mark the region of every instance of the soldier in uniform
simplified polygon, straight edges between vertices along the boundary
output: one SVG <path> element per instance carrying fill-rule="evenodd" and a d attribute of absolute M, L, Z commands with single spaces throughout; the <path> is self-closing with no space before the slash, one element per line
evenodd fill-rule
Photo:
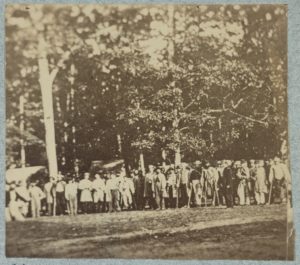
<path fill-rule="evenodd" d="M 180 207 L 188 207 L 188 203 L 189 199 L 188 200 L 189 194 L 189 177 L 190 167 L 186 164 L 185 163 L 182 167 L 180 174 L 179 182 L 180 200 Z"/>
<path fill-rule="evenodd" d="M 78 184 L 75 180 L 75 176 L 69 179 L 68 178 L 68 182 L 65 187 L 65 196 L 68 206 L 69 211 L 69 215 L 77 215 L 78 207 L 78 202 L 77 198 L 78 190 Z"/>
<path fill-rule="evenodd" d="M 86 214 L 90 212 L 90 207 L 93 200 L 91 190 L 92 192 L 92 183 L 89 178 L 90 178 L 90 174 L 87 172 L 85 173 L 84 174 L 84 179 L 81 180 L 78 187 L 81 191 L 80 198 L 80 202 L 82 206 L 83 213 Z"/>
<path fill-rule="evenodd" d="M 271 195 L 271 202 L 274 203 L 276 199 L 279 199 L 279 203 L 286 202 L 287 196 L 287 181 L 291 179 L 289 171 L 286 165 L 282 163 L 279 157 L 275 157 L 274 160 L 274 165 L 271 166 L 269 176 L 269 180 L 271 184 L 272 188 Z"/>
<path fill-rule="evenodd" d="M 154 166 L 150 164 L 148 168 L 150 170 L 146 173 L 144 185 L 144 204 L 145 202 L 144 208 L 146 205 L 147 202 L 150 208 L 151 209 L 155 209 L 154 194 L 154 176 L 155 178 Z"/>
<path fill-rule="evenodd" d="M 124 175 L 120 177 L 122 178 L 122 179 L 120 183 L 120 191 L 122 198 L 123 205 L 123 209 L 132 209 L 133 205 L 133 196 L 135 192 L 134 187 L 134 183 L 132 178 L 128 177 L 125 175 Z"/>
<path fill-rule="evenodd" d="M 164 174 L 162 173 L 160 168 L 157 168 L 156 170 L 156 174 L 154 177 L 154 185 L 155 197 L 157 208 L 157 210 L 164 210 L 165 208 L 165 198 L 167 197 L 166 186 L 166 179 Z"/>
<path fill-rule="evenodd" d="M 53 214 L 53 206 L 54 200 L 53 191 L 55 180 L 56 179 L 52 177 L 51 176 L 49 180 L 44 186 L 44 191 L 46 199 L 47 209 L 47 214 L 48 216 L 52 216 Z"/>
<path fill-rule="evenodd" d="M 41 205 L 41 201 L 45 196 L 45 195 L 41 189 L 42 188 L 38 187 L 36 182 L 34 182 L 30 184 L 29 188 L 29 192 L 31 199 L 31 215 L 33 218 L 37 218 L 40 217 Z"/>
<path fill-rule="evenodd" d="M 218 179 L 218 183 L 217 183 L 219 199 L 220 205 L 225 205 L 225 190 L 223 184 L 223 177 L 224 167 L 225 161 L 224 160 L 222 161 L 218 161 L 217 164 L 217 169 L 219 177 Z"/>
<path fill-rule="evenodd" d="M 65 214 L 66 207 L 65 194 L 65 186 L 66 184 L 64 180 L 64 176 L 63 176 L 60 171 L 57 177 L 57 180 L 55 190 L 56 196 L 57 213 L 61 215 Z"/>
<path fill-rule="evenodd" d="M 250 176 L 249 169 L 245 160 L 242 160 L 241 162 L 241 166 L 238 168 L 237 175 L 239 182 L 237 190 L 240 205 L 250 205 L 250 199 L 249 194 L 248 183 Z"/>
<path fill-rule="evenodd" d="M 251 198 L 255 199 L 256 202 L 255 195 L 255 181 L 253 177 L 255 177 L 256 173 L 257 164 L 255 160 L 253 159 L 252 158 L 249 162 L 249 170 L 250 178 L 248 180 L 248 187 L 250 200 L 251 202 Z"/>
<path fill-rule="evenodd" d="M 173 168 L 170 168 L 166 173 L 166 208 L 175 208 L 176 204 L 177 192 L 177 178 L 175 172 Z"/>
<path fill-rule="evenodd" d="M 256 169 L 254 174 L 255 188 L 255 198 L 258 205 L 262 205 L 265 204 L 265 195 L 266 195 L 268 190 L 267 187 L 267 179 L 265 170 L 264 165 L 264 161 L 262 160 L 258 160 L 260 161 L 256 161 Z"/>
<path fill-rule="evenodd" d="M 224 163 L 225 167 L 223 173 L 223 185 L 225 192 L 225 199 L 227 208 L 233 208 L 234 203 L 233 200 L 233 173 L 230 160 L 226 160 Z"/>
<path fill-rule="evenodd" d="M 144 197 L 145 179 L 142 170 L 139 170 L 138 173 L 138 177 L 135 183 L 135 187 L 136 201 L 137 209 L 139 210 L 143 210 L 144 208 Z"/>
<path fill-rule="evenodd" d="M 97 213 L 101 212 L 101 210 L 103 206 L 105 189 L 105 183 L 104 179 L 101 178 L 100 174 L 96 173 L 98 174 L 95 174 L 95 178 L 92 183 L 93 195 L 93 199 L 95 212 Z"/>
<path fill-rule="evenodd" d="M 201 201 L 200 197 L 201 193 L 201 188 L 202 188 L 200 183 L 201 175 L 201 163 L 200 161 L 196 161 L 195 164 L 195 168 L 192 168 L 190 171 L 189 180 L 191 185 L 191 189 L 190 200 L 193 204 L 195 206 L 201 206 Z"/>

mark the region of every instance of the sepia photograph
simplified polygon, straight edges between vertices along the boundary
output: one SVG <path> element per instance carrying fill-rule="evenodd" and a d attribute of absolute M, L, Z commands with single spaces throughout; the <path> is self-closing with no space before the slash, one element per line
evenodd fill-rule
<path fill-rule="evenodd" d="M 287 59 L 288 5 L 278 4 L 168 4 L 6 4 L 5 9 L 5 62 L 6 130 L 5 215 L 5 257 L 33 258 L 209 260 L 294 260 L 295 232 L 293 220 L 291 161 L 288 122 L 288 78 Z"/>

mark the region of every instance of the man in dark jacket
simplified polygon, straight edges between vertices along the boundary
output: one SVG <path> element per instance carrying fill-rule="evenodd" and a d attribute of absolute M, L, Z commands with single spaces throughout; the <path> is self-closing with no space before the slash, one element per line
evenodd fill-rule
<path fill-rule="evenodd" d="M 223 173 L 223 179 L 224 183 L 223 185 L 225 193 L 225 199 L 227 208 L 233 208 L 233 174 L 231 166 L 231 162 L 227 161 L 225 161 L 225 167 Z"/>

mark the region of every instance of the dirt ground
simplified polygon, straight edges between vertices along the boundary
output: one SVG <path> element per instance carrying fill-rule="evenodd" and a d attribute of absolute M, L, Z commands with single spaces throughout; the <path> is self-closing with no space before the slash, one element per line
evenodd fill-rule
<path fill-rule="evenodd" d="M 233 209 L 216 208 L 212 207 L 158 211 L 142 211 L 101 214 L 79 215 L 75 217 L 64 216 L 52 217 L 43 217 L 37 220 L 28 219 L 24 222 L 13 222 L 7 223 L 6 232 L 6 255 L 10 257 L 37 257 L 60 258 L 120 258 L 161 259 L 245 259 L 268 260 L 280 260 L 293 259 L 293 235 L 287 245 L 287 209 L 285 205 L 237 207 Z"/>

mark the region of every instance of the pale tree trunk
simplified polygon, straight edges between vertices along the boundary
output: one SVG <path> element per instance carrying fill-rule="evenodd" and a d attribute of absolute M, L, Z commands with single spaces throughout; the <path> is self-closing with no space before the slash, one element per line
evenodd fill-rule
<path fill-rule="evenodd" d="M 145 175 L 145 168 L 144 157 L 143 152 L 140 152 L 139 161 L 141 172 L 142 170 L 143 175 Z"/>
<path fill-rule="evenodd" d="M 118 147 L 118 151 L 120 158 L 122 155 L 122 142 L 121 135 L 119 134 L 117 134 L 117 139 Z"/>
<path fill-rule="evenodd" d="M 74 160 L 78 159 L 77 158 L 76 149 L 76 128 L 74 124 L 75 114 L 74 116 L 75 108 L 75 91 L 74 87 L 75 77 L 74 77 L 76 73 L 75 65 L 73 63 L 71 66 L 70 73 L 71 71 L 70 84 L 71 82 L 70 99 L 71 111 L 73 124 L 72 127 L 72 141 L 73 151 L 72 149 Z"/>
<path fill-rule="evenodd" d="M 163 158 L 162 166 L 165 167 L 166 167 L 166 150 L 164 149 L 162 149 L 162 160 Z"/>
<path fill-rule="evenodd" d="M 170 30 L 169 41 L 168 45 L 169 65 L 172 67 L 174 64 L 175 44 L 174 40 L 175 38 L 175 32 L 174 9 L 174 5 L 169 3 L 168 8 L 169 26 Z M 173 122 L 173 126 L 175 130 L 175 140 L 177 143 L 175 150 L 175 166 L 179 165 L 181 162 L 181 155 L 180 140 L 179 119 L 178 115 L 178 111 L 175 107 L 174 111 L 175 117 Z"/>
<path fill-rule="evenodd" d="M 21 166 L 22 168 L 26 167 L 26 156 L 25 151 L 24 134 L 24 101 L 24 97 L 22 94 L 19 98 L 19 102 L 20 120 L 20 145 L 21 149 L 20 152 L 21 162 Z"/>
<path fill-rule="evenodd" d="M 48 161 L 49 172 L 50 176 L 57 177 L 58 170 L 57 165 L 56 145 L 55 138 L 54 116 L 53 105 L 53 101 L 52 88 L 53 82 L 58 70 L 54 69 L 50 74 L 46 50 L 46 47 L 44 39 L 42 36 L 39 36 L 38 42 L 39 40 L 38 52 L 39 57 L 38 61 L 39 69 L 39 76 L 40 74 L 39 80 L 41 88 L 42 95 L 42 99 L 44 114 L 45 135 L 46 145 L 46 149 Z"/>

